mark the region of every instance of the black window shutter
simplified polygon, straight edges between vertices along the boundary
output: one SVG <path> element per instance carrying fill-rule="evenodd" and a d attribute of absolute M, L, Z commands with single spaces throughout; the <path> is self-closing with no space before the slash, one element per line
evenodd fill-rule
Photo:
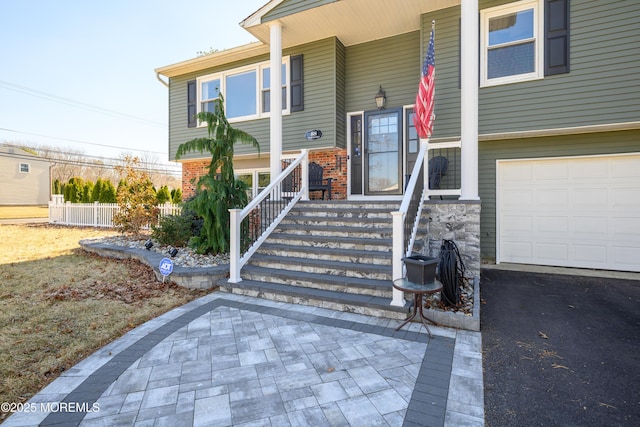
<path fill-rule="evenodd" d="M 291 98 L 291 112 L 303 111 L 304 109 L 303 65 L 303 55 L 298 55 L 296 56 L 292 56 L 290 60 L 291 74 L 290 82 Z"/>
<path fill-rule="evenodd" d="M 565 73 L 569 73 L 569 0 L 545 0 L 544 16 L 545 22 L 545 43 L 544 47 L 545 53 L 545 76 Z"/>
<path fill-rule="evenodd" d="M 192 80 L 187 82 L 187 109 L 188 123 L 188 127 L 196 127 L 197 123 L 196 113 L 197 111 L 197 91 L 196 80 Z"/>

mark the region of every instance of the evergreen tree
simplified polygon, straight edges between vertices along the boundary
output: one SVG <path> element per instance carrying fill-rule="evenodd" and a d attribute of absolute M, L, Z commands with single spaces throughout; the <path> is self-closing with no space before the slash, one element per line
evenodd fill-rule
<path fill-rule="evenodd" d="M 65 201 L 68 201 L 72 203 L 79 203 L 82 201 L 83 193 L 83 189 L 84 183 L 81 177 L 73 177 L 69 179 L 68 183 L 65 187 L 64 197 Z"/>
<path fill-rule="evenodd" d="M 188 205 L 203 219 L 203 225 L 200 236 L 196 237 L 191 241 L 198 253 L 224 253 L 229 250 L 230 242 L 230 219 L 229 208 L 243 208 L 248 202 L 247 191 L 248 187 L 246 183 L 235 179 L 233 167 L 234 145 L 238 141 L 244 144 L 250 144 L 259 150 L 258 141 L 252 136 L 244 131 L 233 128 L 228 122 L 224 112 L 223 96 L 220 96 L 214 103 L 214 112 L 202 112 L 198 114 L 199 121 L 207 123 L 208 137 L 197 138 L 180 145 L 177 150 L 176 159 L 192 151 L 209 152 L 212 157 L 208 169 L 208 173 L 197 180 L 197 194 Z"/>
<path fill-rule="evenodd" d="M 100 201 L 100 197 L 103 187 L 103 185 L 104 181 L 99 177 L 96 181 L 95 186 L 94 184 L 91 200 L 93 202 Z"/>
<path fill-rule="evenodd" d="M 92 203 L 92 199 L 94 186 L 93 182 L 89 181 L 88 181 L 86 182 L 85 182 L 82 188 L 82 200 L 81 198 L 82 203 Z"/>
<path fill-rule="evenodd" d="M 116 203 L 116 188 L 110 180 L 105 180 L 102 184 L 102 189 L 100 193 L 100 197 L 98 201 L 101 203 Z"/>
<path fill-rule="evenodd" d="M 62 191 L 62 185 L 58 179 L 55 179 L 53 186 L 52 194 L 58 195 L 59 194 L 63 194 Z"/>
<path fill-rule="evenodd" d="M 164 186 L 160 187 L 156 194 L 157 203 L 160 204 L 164 204 L 172 199 L 168 188 L 165 184 Z"/>
<path fill-rule="evenodd" d="M 182 203 L 182 193 L 181 189 L 178 188 L 176 189 L 171 190 L 171 200 L 173 204 L 178 204 Z"/>

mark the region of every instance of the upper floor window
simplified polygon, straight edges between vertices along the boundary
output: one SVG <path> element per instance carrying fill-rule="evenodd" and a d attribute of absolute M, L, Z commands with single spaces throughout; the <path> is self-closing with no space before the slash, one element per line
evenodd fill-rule
<path fill-rule="evenodd" d="M 27 163 L 20 163 L 19 166 L 19 172 L 22 173 L 29 173 L 30 171 L 30 165 Z"/>
<path fill-rule="evenodd" d="M 227 117 L 231 119 L 245 117 L 250 118 L 257 115 L 257 94 L 256 90 L 257 80 L 257 73 L 255 69 L 239 72 L 241 73 L 230 74 L 225 76 L 225 97 L 226 105 L 225 112 Z"/>
<path fill-rule="evenodd" d="M 541 9 L 539 0 L 525 0 L 483 10 L 481 14 L 481 86 L 489 86 L 538 79 L 543 77 L 543 49 L 542 36 L 544 29 L 544 23 L 539 11 Z"/>
<path fill-rule="evenodd" d="M 262 107 L 262 112 L 266 113 L 270 112 L 270 67 L 262 67 L 262 87 L 261 91 Z M 282 107 L 283 111 L 288 111 L 287 104 L 287 77 L 287 64 L 283 62 L 281 73 L 282 103 Z"/>
<path fill-rule="evenodd" d="M 205 111 L 213 112 L 214 102 L 219 98 L 220 94 L 224 94 L 225 114 L 229 122 L 255 119 L 268 116 L 270 104 L 270 64 L 266 62 L 197 78 L 198 98 L 198 112 Z M 290 78 L 288 73 L 289 67 L 289 58 L 285 57 L 282 63 L 282 106 L 284 114 L 288 114 L 289 110 L 287 97 Z"/>
<path fill-rule="evenodd" d="M 204 76 L 186 82 L 187 88 L 187 126 L 191 128 L 198 126 L 197 113 L 214 111 L 215 102 L 222 94 L 224 99 L 225 116 L 232 122 L 257 119 L 270 116 L 271 83 L 270 78 L 270 62 L 264 62 Z M 304 89 L 303 54 L 283 58 L 281 87 L 283 115 L 304 110 Z"/>
<path fill-rule="evenodd" d="M 205 80 L 201 82 L 201 90 L 200 95 L 201 103 L 201 107 L 198 111 L 214 112 L 214 102 L 219 98 L 220 90 L 220 78 L 217 79 Z"/>

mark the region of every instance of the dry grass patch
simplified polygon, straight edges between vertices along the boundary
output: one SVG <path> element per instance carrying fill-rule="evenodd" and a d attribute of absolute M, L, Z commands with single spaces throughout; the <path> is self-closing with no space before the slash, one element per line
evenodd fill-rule
<path fill-rule="evenodd" d="M 49 212 L 48 207 L 44 206 L 0 206 L 0 219 L 12 219 L 35 218 L 48 218 Z"/>
<path fill-rule="evenodd" d="M 71 228 L 43 225 L 28 225 L 14 226 L 0 225 L 0 239 L 3 243 L 3 256 L 0 260 L 0 355 L 0 402 L 24 402 L 63 372 L 99 348 L 138 325 L 166 311 L 203 295 L 203 291 L 194 291 L 158 282 L 150 268 L 135 261 L 110 260 L 88 254 L 79 248 L 78 240 L 109 235 L 114 231 Z M 1 420 L 9 414 L 1 414 Z"/>

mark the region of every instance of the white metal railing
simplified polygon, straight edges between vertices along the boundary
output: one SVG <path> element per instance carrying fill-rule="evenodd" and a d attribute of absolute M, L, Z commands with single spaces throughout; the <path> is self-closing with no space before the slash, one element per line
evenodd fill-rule
<path fill-rule="evenodd" d="M 53 200 L 49 202 L 49 223 L 63 225 L 112 228 L 114 227 L 113 220 L 113 215 L 120 210 L 118 204 L 102 204 L 98 202 L 90 203 L 79 203 L 63 202 L 62 196 L 57 197 L 53 195 Z M 179 214 L 182 206 L 168 203 L 157 206 L 160 212 L 159 216 L 175 215 Z"/>
<path fill-rule="evenodd" d="M 419 152 L 402 200 L 399 210 L 395 212 L 391 212 L 393 221 L 392 258 L 392 280 L 400 279 L 404 277 L 404 265 L 402 258 L 411 254 L 421 214 L 426 186 L 427 188 L 425 170 L 427 166 L 425 160 L 428 144 L 423 142 Z M 390 304 L 396 306 L 404 306 L 404 292 L 393 287 L 393 296 Z"/>
<path fill-rule="evenodd" d="M 411 254 L 415 240 L 422 211 L 423 201 L 433 196 L 461 196 L 461 190 L 458 177 L 460 173 L 459 166 L 460 162 L 455 160 L 460 157 L 461 141 L 446 142 L 430 144 L 426 140 L 421 142 L 421 147 L 399 210 L 391 213 L 393 218 L 392 269 L 392 279 L 396 280 L 404 277 L 404 265 L 402 258 Z M 429 183 L 429 160 L 435 155 L 448 155 L 452 159 L 447 159 L 449 164 L 453 166 L 451 171 L 447 172 L 454 179 L 449 179 L 444 189 L 431 189 Z M 391 305 L 404 306 L 404 293 L 394 288 Z M 431 156 L 431 151 L 435 151 Z"/>
<path fill-rule="evenodd" d="M 309 200 L 308 183 L 308 150 L 304 149 L 296 159 L 292 161 L 284 171 L 264 189 L 243 209 L 230 209 L 230 275 L 229 282 L 236 283 L 241 282 L 240 270 L 296 203 L 300 200 Z"/>

